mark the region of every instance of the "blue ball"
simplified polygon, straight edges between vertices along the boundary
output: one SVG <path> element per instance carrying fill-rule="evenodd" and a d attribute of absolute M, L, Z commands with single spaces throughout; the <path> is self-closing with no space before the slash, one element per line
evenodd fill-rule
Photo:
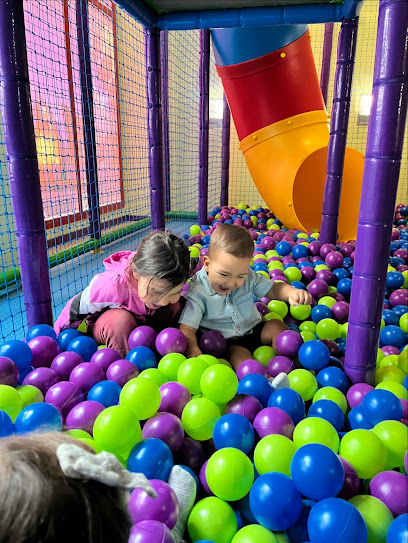
<path fill-rule="evenodd" d="M 390 255 L 392 256 L 394 252 L 398 249 L 399 245 L 398 245 L 397 241 L 391 241 L 390 246 Z"/>
<path fill-rule="evenodd" d="M 316 377 L 319 387 L 333 387 L 338 389 L 345 394 L 348 388 L 348 379 L 344 371 L 337 366 L 329 366 L 319 371 Z M 330 362 L 336 357 L 330 357 Z M 337 361 L 341 364 L 341 363 L 338 359 L 334 359 Z"/>
<path fill-rule="evenodd" d="M 297 269 L 297 265 L 294 263 L 289 263 L 284 265 L 284 270 L 285 270 L 291 267 L 296 267 Z"/>
<path fill-rule="evenodd" d="M 0 356 L 8 357 L 16 364 L 20 373 L 24 372 L 24 371 L 31 366 L 32 358 L 33 357 L 32 352 L 28 345 L 22 341 L 18 340 L 11 340 L 7 342 L 0 345 Z"/>
<path fill-rule="evenodd" d="M 404 314 L 408 312 L 408 306 L 402 305 L 397 305 L 392 308 L 392 311 L 396 313 L 399 318 Z"/>
<path fill-rule="evenodd" d="M 108 380 L 102 381 L 94 385 L 88 393 L 87 400 L 95 401 L 100 403 L 106 407 L 117 405 L 119 400 L 119 396 L 121 391 L 120 385 L 115 382 Z"/>
<path fill-rule="evenodd" d="M 301 332 L 299 327 L 295 324 L 293 323 L 289 323 L 287 326 L 289 330 L 292 330 L 298 332 L 296 333 L 300 333 Z"/>
<path fill-rule="evenodd" d="M 250 218 L 252 216 L 257 216 L 258 212 L 259 211 L 254 210 L 250 210 L 249 213 Z"/>
<path fill-rule="evenodd" d="M 127 469 L 132 472 L 137 473 L 143 473 L 149 479 L 159 479 L 167 482 L 174 463 L 172 453 L 168 445 L 159 439 L 153 438 L 149 438 L 141 441 L 134 446 L 129 455 L 127 462 Z"/>
<path fill-rule="evenodd" d="M 27 343 L 32 339 L 38 336 L 46 336 L 50 337 L 55 340 L 56 340 L 57 336 L 55 331 L 50 325 L 44 324 L 39 324 L 34 326 L 29 329 L 26 335 L 26 341 Z"/>
<path fill-rule="evenodd" d="M 308 541 L 307 522 L 310 512 L 312 508 L 316 502 L 312 500 L 304 499 L 302 501 L 302 507 L 300 515 L 296 522 L 292 526 L 286 530 L 286 533 L 289 538 L 290 543 L 303 543 Z"/>
<path fill-rule="evenodd" d="M 268 401 L 268 407 L 278 407 L 290 415 L 295 425 L 303 419 L 305 418 L 305 403 L 301 396 L 293 389 L 283 388 L 273 392 Z"/>
<path fill-rule="evenodd" d="M 313 262 L 313 266 L 314 268 L 319 265 L 323 265 L 326 263 L 322 260 L 317 260 Z"/>
<path fill-rule="evenodd" d="M 89 362 L 91 358 L 98 348 L 97 344 L 94 339 L 88 336 L 83 335 L 73 338 L 69 343 L 66 350 L 75 352 L 81 356 L 85 362 Z"/>
<path fill-rule="evenodd" d="M 311 370 L 317 371 L 327 366 L 330 360 L 330 352 L 327 346 L 323 343 L 317 340 L 310 340 L 303 344 L 298 351 L 298 355 L 299 361 L 304 368 Z"/>
<path fill-rule="evenodd" d="M 249 496 L 249 492 L 246 496 L 237 502 L 238 508 L 239 511 L 242 517 L 246 522 L 248 524 L 257 524 L 257 521 L 252 512 L 250 505 Z"/>
<path fill-rule="evenodd" d="M 307 290 L 307 288 L 305 284 L 304 284 L 300 281 L 293 281 L 291 284 L 292 287 L 303 290 Z"/>
<path fill-rule="evenodd" d="M 331 423 L 337 431 L 341 431 L 344 426 L 345 419 L 342 411 L 338 404 L 330 400 L 324 399 L 314 402 L 310 407 L 308 413 L 308 417 L 316 417 L 324 419 Z"/>
<path fill-rule="evenodd" d="M 403 330 L 398 326 L 392 325 L 388 325 L 383 328 L 380 332 L 380 341 L 385 345 L 389 345 L 394 346 L 398 348 L 402 347 L 405 341 L 405 334 Z"/>
<path fill-rule="evenodd" d="M 390 262 L 391 266 L 395 268 L 400 265 L 405 265 L 405 260 L 399 257 L 392 257 L 389 259 L 389 264 Z"/>
<path fill-rule="evenodd" d="M 18 384 L 19 386 L 22 385 L 23 382 L 25 378 L 25 377 L 34 369 L 30 366 L 19 372 Z"/>
<path fill-rule="evenodd" d="M 350 278 L 346 278 L 339 280 L 339 281 L 337 285 L 337 292 L 341 294 L 347 298 L 349 298 L 351 293 L 352 281 Z"/>
<path fill-rule="evenodd" d="M 343 263 L 343 268 L 348 269 L 352 264 L 350 257 L 345 257 Z"/>
<path fill-rule="evenodd" d="M 311 315 L 312 320 L 316 323 L 326 318 L 333 318 L 333 314 L 331 309 L 327 306 L 322 304 L 318 304 L 312 308 Z"/>
<path fill-rule="evenodd" d="M 216 206 L 212 211 L 212 215 L 214 215 L 214 216 L 221 212 L 221 207 Z"/>
<path fill-rule="evenodd" d="M 292 247 L 290 243 L 286 241 L 281 241 L 276 245 L 275 249 L 277 252 L 279 256 L 286 256 L 290 254 L 292 250 Z"/>
<path fill-rule="evenodd" d="M 211 240 L 211 236 L 210 235 L 206 235 L 202 237 L 201 244 L 204 245 L 209 244 Z"/>
<path fill-rule="evenodd" d="M 356 507 L 347 501 L 339 498 L 332 497 L 320 501 L 311 510 L 308 520 L 308 531 L 310 540 L 314 543 L 326 543 L 339 541 L 339 534 L 341 534 L 341 543 L 349 543 L 366 542 L 368 537 L 367 527 L 362 516 Z"/>
<path fill-rule="evenodd" d="M 336 277 L 337 281 L 338 281 L 345 278 L 349 278 L 350 276 L 350 274 L 346 269 L 342 268 L 337 268 L 332 271 L 332 272 L 335 277 Z"/>
<path fill-rule="evenodd" d="M 308 257 L 308 249 L 306 246 L 299 244 L 294 246 L 292 250 L 292 256 L 296 259 Z"/>
<path fill-rule="evenodd" d="M 57 341 L 62 350 L 65 351 L 67 348 L 69 343 L 75 338 L 83 335 L 81 332 L 76 329 L 72 328 L 68 328 L 70 329 L 63 330 L 58 336 Z"/>
<path fill-rule="evenodd" d="M 365 419 L 363 412 L 360 405 L 358 405 L 351 409 L 348 415 L 348 425 L 351 430 L 362 429 L 370 430 L 374 427 L 370 422 Z"/>
<path fill-rule="evenodd" d="M 329 367 L 335 367 L 343 371 L 344 367 L 343 363 L 340 360 L 340 359 L 334 356 L 330 356 L 330 360 L 328 366 Z"/>
<path fill-rule="evenodd" d="M 340 355 L 343 356 L 345 355 L 346 343 L 346 338 L 338 338 L 336 341 L 337 344 L 340 352 Z"/>
<path fill-rule="evenodd" d="M 8 414 L 1 410 L 0 411 L 0 438 L 5 437 L 6 437 L 13 434 L 14 430 L 14 428 L 12 420 Z"/>
<path fill-rule="evenodd" d="M 309 267 L 313 267 L 313 263 L 304 261 L 298 264 L 298 268 L 300 269 L 306 266 Z"/>
<path fill-rule="evenodd" d="M 404 378 L 403 385 L 408 391 L 408 375 Z"/>
<path fill-rule="evenodd" d="M 329 447 L 316 443 L 310 443 L 299 448 L 295 453 L 292 459 L 290 468 L 292 479 L 298 491 L 311 500 L 319 501 L 323 499 L 336 496 L 341 490 L 343 486 L 345 478 L 345 471 L 341 461 L 337 455 Z"/>
<path fill-rule="evenodd" d="M 150 348 L 144 346 L 140 346 L 134 348 L 130 350 L 126 356 L 126 360 L 128 360 L 135 364 L 141 373 L 144 369 L 152 368 L 157 368 L 158 364 L 156 357 L 154 353 Z"/>
<path fill-rule="evenodd" d="M 273 389 L 267 378 L 260 374 L 255 373 L 244 376 L 238 384 L 237 394 L 244 394 L 253 396 L 259 400 L 264 408 L 268 403 L 268 401 Z"/>
<path fill-rule="evenodd" d="M 404 277 L 402 273 L 396 271 L 392 271 L 387 273 L 386 278 L 386 285 L 389 289 L 394 290 L 398 289 L 403 286 L 404 282 Z"/>
<path fill-rule="evenodd" d="M 238 211 L 238 216 L 241 217 L 245 214 L 246 214 L 246 210 L 241 210 L 243 209 L 239 210 Z"/>
<path fill-rule="evenodd" d="M 62 427 L 62 419 L 59 410 L 51 404 L 41 402 L 31 404 L 24 408 L 18 415 L 15 421 L 14 426 L 15 432 L 20 434 L 34 431 L 39 432 L 61 431 Z"/>
<path fill-rule="evenodd" d="M 366 394 L 363 398 L 361 404 L 360 404 L 364 418 L 374 426 L 380 422 L 387 420 L 395 420 L 400 421 L 402 417 L 402 405 L 398 397 L 386 390 L 378 389 L 374 389 Z"/>
<path fill-rule="evenodd" d="M 229 447 L 233 447 L 242 451 L 246 454 L 250 452 L 254 445 L 255 435 L 253 427 L 247 418 L 238 414 L 225 414 L 216 423 L 213 432 L 213 439 L 215 447 L 218 449 Z"/>
<path fill-rule="evenodd" d="M 408 512 L 397 517 L 390 525 L 387 532 L 386 543 L 406 543 L 408 540 Z"/>
<path fill-rule="evenodd" d="M 257 223 L 260 224 L 266 224 L 267 220 L 266 222 L 266 219 L 262 218 L 258 218 Z"/>
<path fill-rule="evenodd" d="M 233 220 L 231 219 L 226 219 L 224 222 L 224 223 L 229 224 L 233 224 Z"/>
<path fill-rule="evenodd" d="M 300 515 L 302 506 L 302 498 L 293 481 L 286 475 L 276 472 L 271 472 L 260 476 L 254 483 L 250 492 L 250 504 L 251 510 L 258 523 L 270 530 L 275 531 L 285 530 L 294 524 Z"/>
<path fill-rule="evenodd" d="M 383 318 L 386 325 L 398 325 L 399 321 L 399 318 L 397 314 L 392 310 L 388 309 L 384 309 L 382 313 L 382 318 Z"/>

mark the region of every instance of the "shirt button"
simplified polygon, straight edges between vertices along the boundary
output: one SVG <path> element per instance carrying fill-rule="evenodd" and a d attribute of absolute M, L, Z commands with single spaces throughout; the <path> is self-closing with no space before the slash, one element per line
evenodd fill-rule
<path fill-rule="evenodd" d="M 235 312 L 236 311 L 232 312 L 232 316 L 234 316 L 234 317 L 238 314 Z"/>
<path fill-rule="evenodd" d="M 239 330 L 240 330 L 240 326 L 236 326 L 236 329 Z"/>

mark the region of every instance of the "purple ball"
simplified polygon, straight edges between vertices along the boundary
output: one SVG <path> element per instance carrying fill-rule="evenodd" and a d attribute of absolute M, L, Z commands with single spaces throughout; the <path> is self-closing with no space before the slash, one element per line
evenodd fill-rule
<path fill-rule="evenodd" d="M 94 364 L 103 370 L 104 374 L 105 374 L 110 365 L 115 361 L 121 359 L 120 355 L 115 349 L 109 348 L 103 348 L 98 350 L 91 356 L 90 362 Z"/>
<path fill-rule="evenodd" d="M 351 409 L 355 407 L 360 405 L 362 400 L 367 393 L 375 389 L 374 387 L 368 384 L 364 383 L 358 383 L 351 386 L 347 392 L 346 396 L 348 402 Z"/>
<path fill-rule="evenodd" d="M 184 430 L 180 420 L 177 416 L 171 413 L 161 412 L 155 415 L 148 420 L 146 422 L 143 427 L 142 434 L 143 439 L 154 438 L 160 439 L 168 445 L 172 452 L 175 452 L 179 450 L 184 440 Z"/>
<path fill-rule="evenodd" d="M 175 543 L 175 541 L 171 531 L 165 524 L 154 520 L 145 520 L 132 526 L 128 543 Z"/>
<path fill-rule="evenodd" d="M 206 477 L 206 469 L 208 464 L 208 460 L 206 460 L 202 466 L 199 473 L 199 479 L 205 492 L 207 496 L 214 496 L 214 493 L 210 490 Z"/>
<path fill-rule="evenodd" d="M 206 455 L 204 447 L 202 443 L 195 440 L 189 436 L 185 436 L 182 444 L 180 448 L 176 454 L 175 463 L 185 465 L 189 467 L 193 470 L 195 470 L 202 466 L 203 463 L 206 459 Z"/>
<path fill-rule="evenodd" d="M 245 376 L 249 374 L 257 373 L 266 376 L 267 372 L 265 367 L 258 361 L 253 359 L 249 359 L 242 362 L 239 366 L 236 372 L 238 380 L 239 381 Z"/>
<path fill-rule="evenodd" d="M 400 350 L 396 347 L 391 345 L 387 345 L 382 347 L 381 346 L 381 351 L 383 352 L 385 356 L 392 355 L 398 355 L 400 354 Z"/>
<path fill-rule="evenodd" d="M 314 241 L 310 243 L 309 242 L 308 248 L 307 246 L 309 253 L 313 256 L 320 256 L 320 252 L 321 246 L 320 242 Z"/>
<path fill-rule="evenodd" d="M 376 475 L 369 483 L 370 494 L 381 500 L 390 510 L 395 517 L 408 512 L 408 477 L 404 474 L 393 471 L 385 471 Z"/>
<path fill-rule="evenodd" d="M 66 425 L 69 430 L 74 429 L 78 429 L 86 431 L 92 436 L 94 423 L 96 419 L 105 408 L 104 404 L 94 401 L 83 401 L 71 409 L 66 418 Z"/>
<path fill-rule="evenodd" d="M 187 345 L 187 340 L 183 333 L 179 330 L 175 328 L 166 328 L 159 333 L 156 339 L 155 343 L 156 349 L 160 355 L 164 356 L 170 353 L 178 353 L 182 354 L 185 352 Z"/>
<path fill-rule="evenodd" d="M 337 344 L 334 340 L 323 339 L 319 341 L 326 345 L 329 350 L 330 354 L 330 356 L 339 357 L 337 356 L 341 353 Z"/>
<path fill-rule="evenodd" d="M 65 381 L 69 379 L 70 374 L 75 367 L 84 362 L 80 355 L 72 351 L 64 351 L 56 356 L 52 362 L 51 367 L 56 373 L 60 379 Z"/>
<path fill-rule="evenodd" d="M 288 413 L 277 407 L 267 407 L 258 413 L 255 418 L 253 424 L 254 429 L 256 430 L 261 439 L 267 435 L 276 434 L 282 435 L 292 440 L 293 436 L 294 424 Z"/>
<path fill-rule="evenodd" d="M 152 327 L 148 326 L 139 326 L 132 331 L 129 336 L 128 341 L 129 348 L 130 350 L 136 347 L 143 346 L 147 347 L 154 351 L 155 347 L 155 342 L 157 337 L 157 333 Z"/>
<path fill-rule="evenodd" d="M 271 279 L 277 278 L 275 279 L 280 280 L 281 280 L 285 277 L 284 274 L 283 270 L 278 269 L 274 269 L 274 270 L 269 271 L 269 275 Z"/>
<path fill-rule="evenodd" d="M 33 370 L 27 374 L 23 381 L 22 385 L 32 385 L 38 388 L 42 393 L 45 396 L 49 388 L 53 385 L 58 382 L 59 378 L 55 371 L 50 368 L 46 367 L 40 367 Z"/>
<path fill-rule="evenodd" d="M 52 338 L 48 336 L 37 336 L 30 340 L 27 344 L 31 350 L 33 354 L 31 365 L 33 368 L 44 367 L 50 367 L 53 360 L 61 351 L 61 350 L 57 342 Z"/>
<path fill-rule="evenodd" d="M 172 413 L 181 419 L 183 409 L 188 402 L 191 401 L 191 395 L 188 389 L 180 383 L 173 381 L 171 381 L 164 384 L 160 387 L 161 401 L 158 411 Z"/>
<path fill-rule="evenodd" d="M 263 316 L 269 313 L 269 309 L 266 304 L 265 304 L 261 302 L 257 302 L 256 301 L 255 306 L 260 314 Z"/>
<path fill-rule="evenodd" d="M 162 480 L 154 479 L 149 481 L 158 497 L 152 498 L 144 490 L 137 488 L 133 490 L 130 496 L 128 508 L 133 524 L 148 520 L 152 520 L 160 522 L 164 524 L 170 529 L 174 527 L 177 521 L 179 506 L 177 497 L 170 485 Z"/>
<path fill-rule="evenodd" d="M 87 394 L 92 387 L 97 383 L 106 379 L 103 370 L 99 367 L 92 363 L 88 362 L 83 362 L 85 363 L 80 364 L 73 369 L 69 378 L 69 381 L 77 384 L 83 393 Z"/>
<path fill-rule="evenodd" d="M 113 362 L 112 363 L 107 370 L 106 375 L 106 379 L 117 383 L 122 387 L 130 380 L 137 377 L 139 375 L 139 371 L 137 367 L 131 362 L 124 359 L 120 359 Z"/>
<path fill-rule="evenodd" d="M 0 356 L 0 385 L 8 385 L 14 387 L 17 385 L 19 377 L 19 372 L 18 368 L 14 362 L 8 357 Z"/>
<path fill-rule="evenodd" d="M 332 252 L 336 252 L 336 248 L 333 244 L 327 243 L 326 243 L 322 245 L 320 249 L 320 255 L 324 260 L 328 254 Z"/>
<path fill-rule="evenodd" d="M 402 407 L 403 410 L 402 419 L 408 419 L 408 401 L 404 399 L 400 398 L 400 400 Z"/>
<path fill-rule="evenodd" d="M 286 356 L 279 355 L 274 357 L 270 360 L 268 364 L 267 369 L 268 374 L 272 377 L 276 377 L 280 373 L 284 372 L 284 373 L 288 374 L 294 369 L 294 365 L 292 360 Z"/>
<path fill-rule="evenodd" d="M 309 266 L 305 266 L 301 268 L 300 269 L 303 279 L 305 283 L 310 283 L 316 277 L 316 273 L 313 267 Z"/>
<path fill-rule="evenodd" d="M 319 299 L 324 296 L 328 295 L 328 284 L 324 281 L 320 279 L 314 279 L 309 283 L 308 288 L 309 293 L 317 299 Z"/>
<path fill-rule="evenodd" d="M 331 293 L 331 297 L 335 299 L 338 302 L 345 302 L 346 300 L 346 298 L 340 293 L 336 292 L 332 294 Z"/>
<path fill-rule="evenodd" d="M 344 243 L 341 247 L 340 251 L 341 253 L 344 257 L 350 257 L 351 253 L 355 250 L 355 245 L 350 243 Z"/>
<path fill-rule="evenodd" d="M 325 258 L 325 263 L 332 269 L 338 268 L 342 267 L 344 261 L 344 257 L 343 256 L 340 252 L 336 251 L 332 251 L 327 254 Z"/>
<path fill-rule="evenodd" d="M 215 330 L 209 330 L 203 334 L 200 340 L 200 346 L 203 352 L 212 355 L 216 357 L 220 357 L 225 351 L 227 347 L 227 343 L 225 338 L 219 331 Z"/>
<path fill-rule="evenodd" d="M 404 289 L 398 289 L 394 291 L 390 294 L 389 300 L 390 302 L 393 307 L 399 305 L 408 305 L 408 290 Z"/>
<path fill-rule="evenodd" d="M 261 242 L 261 247 L 266 251 L 271 250 L 275 248 L 275 241 L 269 236 L 264 237 Z"/>
<path fill-rule="evenodd" d="M 252 423 L 258 413 L 262 410 L 262 406 L 258 399 L 253 396 L 243 394 L 239 394 L 234 397 L 228 404 L 225 411 L 227 415 L 231 413 L 236 414 L 240 414 L 246 418 Z"/>
<path fill-rule="evenodd" d="M 341 492 L 336 496 L 342 499 L 347 500 L 360 493 L 360 480 L 358 475 L 356 471 L 352 465 L 346 460 L 340 456 L 338 456 L 344 468 L 345 472 L 345 478 L 343 486 Z"/>
<path fill-rule="evenodd" d="M 316 273 L 316 279 L 324 281 L 329 285 L 334 285 L 336 281 L 336 279 L 334 275 L 331 271 L 326 269 L 322 269 Z"/>
<path fill-rule="evenodd" d="M 276 343 L 276 347 L 278 351 L 281 355 L 286 356 L 292 358 L 296 357 L 300 348 L 304 342 L 302 336 L 298 332 L 291 330 L 287 330 L 280 333 L 277 338 Z"/>
<path fill-rule="evenodd" d="M 51 386 L 48 390 L 45 396 L 45 402 L 57 407 L 60 411 L 64 419 L 65 419 L 71 409 L 84 400 L 84 396 L 83 394 L 77 385 L 68 381 L 61 381 Z"/>
<path fill-rule="evenodd" d="M 407 474 L 408 474 L 408 450 L 407 450 L 404 457 L 404 467 Z"/>
<path fill-rule="evenodd" d="M 347 302 L 343 301 L 338 301 L 331 308 L 335 319 L 336 319 L 338 323 L 343 324 L 348 321 L 349 311 L 349 305 Z"/>

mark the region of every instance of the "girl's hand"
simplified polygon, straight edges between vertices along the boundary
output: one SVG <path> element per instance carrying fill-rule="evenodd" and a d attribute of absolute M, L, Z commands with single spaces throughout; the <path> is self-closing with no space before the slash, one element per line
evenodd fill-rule
<path fill-rule="evenodd" d="M 303 305 L 307 305 L 311 304 L 312 300 L 312 297 L 308 291 L 302 289 L 298 289 L 294 287 L 291 287 L 291 290 L 288 297 L 288 301 L 290 305 L 294 306 Z"/>

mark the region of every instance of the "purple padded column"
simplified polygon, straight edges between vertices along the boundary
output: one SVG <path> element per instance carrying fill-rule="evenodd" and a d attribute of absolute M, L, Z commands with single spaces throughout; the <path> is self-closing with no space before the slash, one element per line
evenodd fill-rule
<path fill-rule="evenodd" d="M 332 49 L 333 33 L 334 23 L 330 22 L 329 23 L 325 23 L 325 27 L 323 49 L 322 68 L 321 67 L 320 85 L 322 92 L 323 98 L 326 105 L 327 105 L 328 90 L 330 77 L 331 57 L 332 53 Z"/>
<path fill-rule="evenodd" d="M 81 100 L 82 107 L 86 170 L 87 190 L 89 233 L 92 239 L 100 239 L 101 235 L 98 178 L 97 159 L 96 136 L 94 116 L 92 72 L 91 64 L 89 34 L 88 13 L 88 0 L 76 0 L 76 20 L 80 74 Z"/>
<path fill-rule="evenodd" d="M 209 138 L 209 86 L 210 52 L 210 30 L 200 30 L 200 54 L 199 77 L 199 90 L 200 94 L 199 105 L 199 125 L 200 129 L 199 136 L 199 167 L 198 190 L 198 221 L 201 226 L 207 224 L 208 188 L 208 160 Z"/>
<path fill-rule="evenodd" d="M 223 100 L 223 118 L 222 141 L 222 158 L 221 183 L 220 206 L 228 205 L 229 195 L 229 174 L 230 152 L 230 125 L 231 115 L 227 99 L 224 93 Z"/>
<path fill-rule="evenodd" d="M 321 243 L 329 243 L 336 244 L 338 220 L 346 145 L 350 106 L 352 82 L 355 58 L 358 24 L 358 19 L 351 20 L 343 19 L 339 36 L 337 62 L 336 70 L 329 142 L 327 160 L 327 173 L 325 183 L 320 238 Z"/>
<path fill-rule="evenodd" d="M 170 172 L 170 160 L 169 137 L 169 116 L 168 93 L 168 31 L 161 31 L 160 38 L 161 64 L 161 89 L 162 111 L 163 148 L 163 161 L 164 183 L 165 212 L 171 211 Z"/>
<path fill-rule="evenodd" d="M 29 328 L 37 324 L 44 323 L 52 325 L 53 321 L 45 228 L 34 127 L 32 114 L 25 34 L 23 0 L 0 0 L 0 100 L 5 142 L 10 178 L 10 189 L 15 219 L 19 258 L 27 322 Z"/>
<path fill-rule="evenodd" d="M 163 134 L 162 125 L 161 92 L 160 55 L 160 31 L 156 28 L 150 28 L 145 30 L 145 51 L 146 73 L 147 115 L 148 147 L 150 187 L 150 195 L 152 230 L 165 230 L 165 220 L 164 203 L 165 199 L 164 188 L 163 163 Z"/>
<path fill-rule="evenodd" d="M 408 95 L 408 52 L 407 41 L 408 19 L 408 2 L 404 0 L 380 0 L 373 86 L 373 101 L 369 122 L 356 248 L 345 363 L 345 372 L 353 382 L 374 382 L 377 350 L 384 296 L 392 226 L 406 122 Z"/>

